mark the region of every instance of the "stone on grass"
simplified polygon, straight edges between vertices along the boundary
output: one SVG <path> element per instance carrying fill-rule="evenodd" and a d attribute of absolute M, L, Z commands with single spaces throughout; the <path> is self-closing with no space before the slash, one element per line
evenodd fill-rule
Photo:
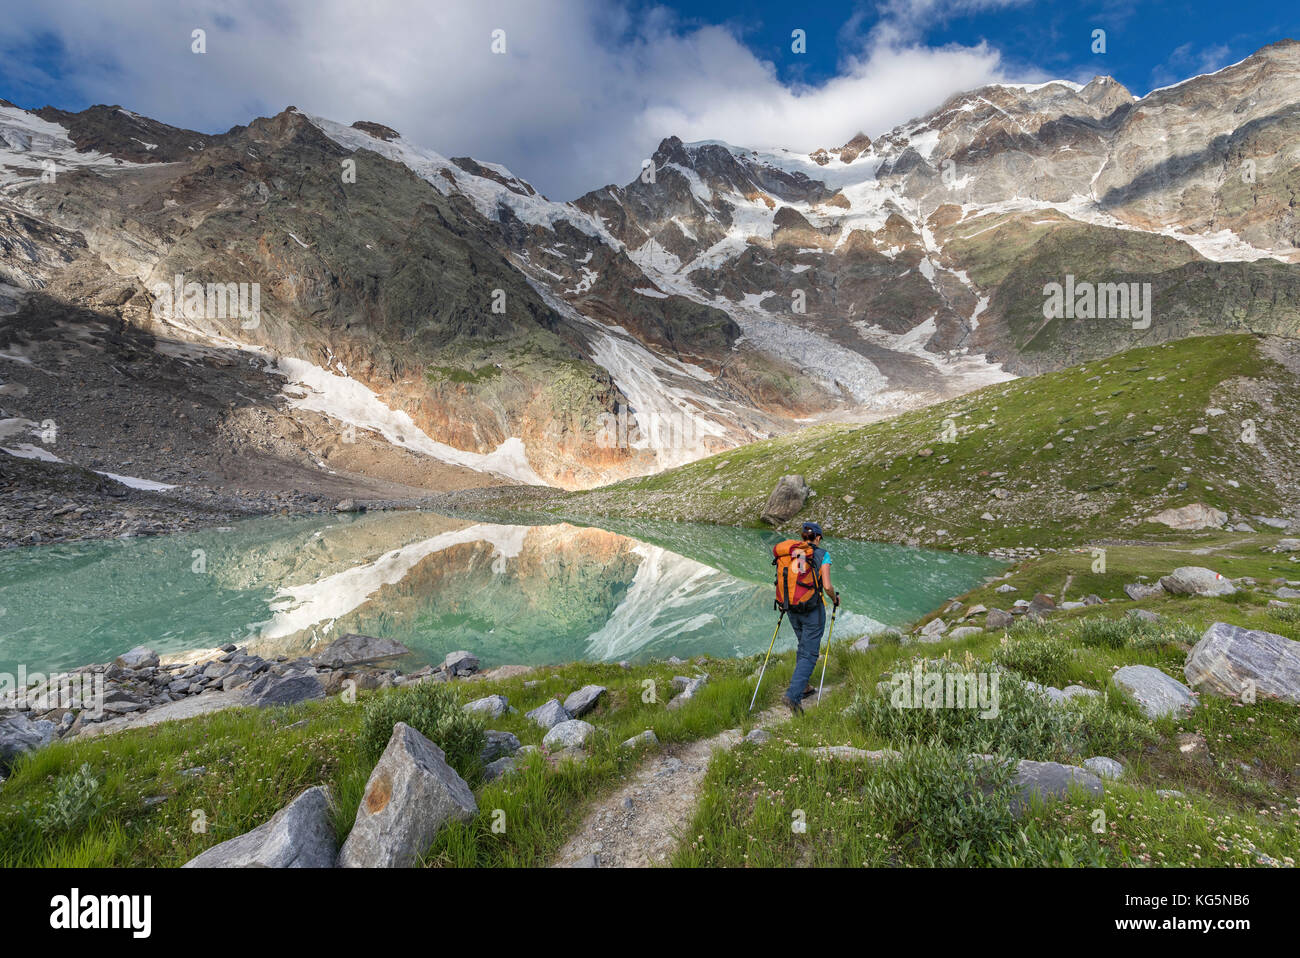
<path fill-rule="evenodd" d="M 1103 756 L 1097 756 L 1085 759 L 1082 765 L 1103 779 L 1117 780 L 1123 776 L 1123 766 L 1116 760 Z"/>
<path fill-rule="evenodd" d="M 1011 807 L 1014 814 L 1019 815 L 1036 798 L 1043 801 L 1065 798 L 1072 788 L 1080 788 L 1094 796 L 1101 796 L 1104 790 L 1101 780 L 1096 774 L 1086 769 L 1054 762 L 1043 762 L 1021 760 L 1017 763 L 1013 783 L 1019 794 L 1012 799 Z"/>
<path fill-rule="evenodd" d="M 600 697 L 606 693 L 607 689 L 598 685 L 587 685 L 567 696 L 563 704 L 565 709 L 575 718 L 579 717 L 591 711 L 596 705 Z"/>
<path fill-rule="evenodd" d="M 994 608 L 990 610 L 985 618 L 985 631 L 994 631 L 1009 628 L 1015 620 L 1012 614 L 1006 611 Z"/>
<path fill-rule="evenodd" d="M 951 640 L 959 640 L 983 634 L 984 629 L 980 627 L 970 626 L 963 626 L 952 629 L 946 637 Z"/>
<path fill-rule="evenodd" d="M 559 723 L 550 729 L 544 737 L 542 744 L 547 750 L 555 750 L 577 748 L 581 748 L 595 731 L 595 727 L 585 721 L 578 719 L 571 719 Z"/>
<path fill-rule="evenodd" d="M 1148 665 L 1129 665 L 1118 669 L 1111 678 L 1114 684 L 1131 695 L 1145 715 L 1150 718 L 1158 718 L 1168 715 L 1182 714 L 1195 706 L 1196 701 L 1190 689 L 1158 669 Z"/>
<path fill-rule="evenodd" d="M 1188 566 L 1178 568 L 1160 580 L 1161 588 L 1172 594 L 1208 596 L 1228 595 L 1238 591 L 1232 582 L 1209 568 Z"/>
<path fill-rule="evenodd" d="M 657 746 L 659 743 L 657 736 L 653 730 L 648 729 L 626 740 L 622 743 L 622 747 L 627 748 L 635 748 L 645 746 Z"/>
<path fill-rule="evenodd" d="M 1192 685 L 1224 696 L 1239 697 L 1252 686 L 1256 696 L 1300 705 L 1300 643 L 1270 632 L 1247 629 L 1220 622 L 1210 626 L 1188 655 L 1184 669 L 1185 676 Z"/>
<path fill-rule="evenodd" d="M 1150 517 L 1149 521 L 1162 524 L 1174 529 L 1186 531 L 1222 527 L 1229 519 L 1225 512 L 1201 503 L 1194 503 L 1183 507 L 1167 509 Z"/>
<path fill-rule="evenodd" d="M 1166 594 L 1161 585 L 1151 585 L 1136 583 L 1125 585 L 1123 589 L 1127 596 L 1134 601 L 1140 601 L 1144 599 L 1164 595 Z"/>
<path fill-rule="evenodd" d="M 803 507 L 811 491 L 802 475 L 785 475 L 777 482 L 761 514 L 761 520 L 772 525 L 778 525 L 794 517 Z"/>
<path fill-rule="evenodd" d="M 666 708 L 670 710 L 675 710 L 683 706 L 694 698 L 698 691 L 708 683 L 709 676 L 705 674 L 689 680 L 681 692 L 667 703 Z"/>
<path fill-rule="evenodd" d="M 404 723 L 397 722 L 387 747 L 368 780 L 353 827 L 340 852 L 338 863 L 341 867 L 410 867 L 428 849 L 439 831 L 449 822 L 470 820 L 478 811 L 474 796 L 465 781 L 446 762 L 444 752 L 419 732 Z"/>
<path fill-rule="evenodd" d="M 744 737 L 744 741 L 759 745 L 764 744 L 771 739 L 771 735 L 767 730 L 760 728 L 754 728 Z"/>
<path fill-rule="evenodd" d="M 334 828 L 330 820 L 331 795 L 327 786 L 314 786 L 304 791 L 266 822 L 247 833 L 209 848 L 182 866 L 188 868 L 329 868 L 334 866 L 337 850 Z"/>
<path fill-rule="evenodd" d="M 463 710 L 468 713 L 483 715 L 490 718 L 497 718 L 509 711 L 509 705 L 508 700 L 505 696 L 497 694 L 477 699 L 463 706 Z"/>
<path fill-rule="evenodd" d="M 521 745 L 518 738 L 512 732 L 495 730 L 488 730 L 485 734 L 485 744 L 480 754 L 481 760 L 485 765 L 492 762 L 502 756 L 512 754 L 520 749 Z"/>
<path fill-rule="evenodd" d="M 548 730 L 563 722 L 573 718 L 557 699 L 550 699 L 542 705 L 526 713 L 526 717 L 532 720 L 540 727 Z"/>

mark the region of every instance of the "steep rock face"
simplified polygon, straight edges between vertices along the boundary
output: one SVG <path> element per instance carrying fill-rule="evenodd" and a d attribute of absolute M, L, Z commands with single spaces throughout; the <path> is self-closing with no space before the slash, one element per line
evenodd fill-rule
<path fill-rule="evenodd" d="M 576 488 L 668 467 L 823 416 L 873 418 L 1008 379 L 1179 337 L 1239 329 L 1294 336 L 1300 328 L 1300 257 L 1292 199 L 1300 185 L 1294 142 L 1300 117 L 1300 46 L 1286 40 L 1219 72 L 1137 98 L 1108 76 L 1086 84 L 998 85 L 962 93 L 898 129 L 808 153 L 666 139 L 626 186 L 606 186 L 569 203 L 552 202 L 508 169 L 473 157 L 445 158 L 372 121 L 341 124 L 293 110 L 212 136 L 169 127 L 117 107 L 30 113 L 0 102 L 0 297 L 7 343 L 26 357 L 38 329 L 60 329 L 60 363 L 101 325 L 148 334 L 162 351 L 221 349 L 227 359 L 261 363 L 269 383 L 223 417 L 229 436 L 274 433 L 274 455 L 316 468 L 381 472 L 411 487 L 535 480 Z M 258 318 L 159 310 L 160 290 L 179 276 L 202 284 L 258 284 Z M 35 421 L 76 416 L 24 369 L 6 370 L 29 397 L 4 413 Z M 1056 315 L 1047 306 L 1051 286 L 1112 290 Z"/>

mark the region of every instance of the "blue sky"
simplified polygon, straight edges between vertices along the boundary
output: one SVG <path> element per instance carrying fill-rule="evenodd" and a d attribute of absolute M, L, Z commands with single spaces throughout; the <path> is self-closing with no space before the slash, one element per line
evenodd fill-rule
<path fill-rule="evenodd" d="M 1300 6 L 1245 0 L 1232 3 L 1114 2 L 1051 3 L 1044 0 L 897 0 L 792 4 L 773 0 L 341 0 L 45 0 L 11 9 L 0 21 L 0 96 L 23 105 L 80 109 L 94 103 L 115 103 L 178 126 L 216 132 L 292 105 L 344 122 L 367 118 L 391 125 L 412 141 L 444 153 L 504 163 L 554 198 L 567 198 L 609 182 L 627 182 L 664 135 L 797 149 L 836 146 L 860 130 L 874 136 L 934 108 L 950 94 L 989 82 L 1112 75 L 1136 94 L 1221 68 L 1278 39 L 1300 37 Z M 489 53 L 489 33 L 505 30 L 507 54 Z M 190 35 L 199 27 L 206 32 L 206 53 L 194 55 Z M 791 31 L 806 31 L 807 52 L 792 52 Z M 1106 30 L 1106 52 L 1092 52 L 1094 29 Z"/>

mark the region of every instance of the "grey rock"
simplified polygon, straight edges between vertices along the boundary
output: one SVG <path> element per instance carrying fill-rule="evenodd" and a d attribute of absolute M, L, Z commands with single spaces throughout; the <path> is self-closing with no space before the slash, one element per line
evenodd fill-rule
<path fill-rule="evenodd" d="M 1144 665 L 1128 665 L 1117 670 L 1111 678 L 1115 685 L 1132 695 L 1142 712 L 1150 718 L 1157 718 L 1167 715 L 1180 714 L 1196 706 L 1196 701 L 1190 689 L 1158 669 Z"/>
<path fill-rule="evenodd" d="M 1300 598 L 1300 590 L 1290 587 L 1284 586 L 1276 589 L 1275 594 L 1279 599 L 1295 599 Z"/>
<path fill-rule="evenodd" d="M 1145 622 L 1156 623 L 1163 621 L 1163 616 L 1145 609 L 1132 610 L 1129 614 L 1134 618 Z"/>
<path fill-rule="evenodd" d="M 1140 601 L 1144 599 L 1159 596 L 1166 594 L 1163 588 L 1159 585 L 1149 585 L 1137 583 L 1123 586 L 1124 591 L 1129 598 L 1134 601 Z"/>
<path fill-rule="evenodd" d="M 700 689 L 708 684 L 709 678 L 708 673 L 689 680 L 686 686 L 680 693 L 667 703 L 666 708 L 670 710 L 675 710 L 683 706 L 694 698 Z"/>
<path fill-rule="evenodd" d="M 325 698 L 325 688 L 315 674 L 301 673 L 279 676 L 267 672 L 245 688 L 246 704 L 259 707 L 287 705 L 309 700 Z"/>
<path fill-rule="evenodd" d="M 622 747 L 627 748 L 635 748 L 645 746 L 657 746 L 659 743 L 657 736 L 653 730 L 648 729 L 626 740 L 622 743 Z"/>
<path fill-rule="evenodd" d="M 541 728 L 549 730 L 562 722 L 567 721 L 572 717 L 558 700 L 552 698 L 542 705 L 526 713 L 526 717 L 532 720 Z"/>
<path fill-rule="evenodd" d="M 1247 629 L 1224 623 L 1214 623 L 1205 632 L 1189 654 L 1184 667 L 1185 676 L 1192 685 L 1224 696 L 1239 697 L 1251 682 L 1258 697 L 1276 699 L 1293 704 L 1300 704 L 1300 643 L 1269 632 Z"/>
<path fill-rule="evenodd" d="M 1103 756 L 1096 756 L 1084 760 L 1083 766 L 1093 772 L 1101 778 L 1105 779 L 1116 780 L 1121 778 L 1123 773 L 1123 766 L 1117 761 L 1111 758 Z"/>
<path fill-rule="evenodd" d="M 185 864 L 185 868 L 328 868 L 334 865 L 336 853 L 335 831 L 330 821 L 331 796 L 327 786 L 315 786 L 304 791 L 265 823 L 249 832 L 208 849 Z"/>
<path fill-rule="evenodd" d="M 754 744 L 764 744 L 771 739 L 771 735 L 767 730 L 760 728 L 753 729 L 745 736 L 744 741 Z"/>
<path fill-rule="evenodd" d="M 550 729 L 544 737 L 542 743 L 545 748 L 552 751 L 556 750 L 574 748 L 581 748 L 595 731 L 595 727 L 585 721 L 578 719 L 571 719 L 559 723 Z"/>
<path fill-rule="evenodd" d="M 778 525 L 794 517 L 803 507 L 811 491 L 802 475 L 785 475 L 777 482 L 761 514 L 761 520 L 773 525 Z"/>
<path fill-rule="evenodd" d="M 483 779 L 485 783 L 490 783 L 517 770 L 518 758 L 515 754 L 500 757 L 485 765 L 483 771 Z"/>
<path fill-rule="evenodd" d="M 505 696 L 497 694 L 477 699 L 463 706 L 464 712 L 481 714 L 491 718 L 497 718 L 509 711 L 510 706 Z"/>
<path fill-rule="evenodd" d="M 1101 796 L 1104 790 L 1101 779 L 1094 773 L 1086 769 L 1054 762 L 1039 762 L 1021 759 L 1017 764 L 1013 782 L 1019 794 L 1012 800 L 1011 809 L 1018 815 L 1028 808 L 1033 800 L 1049 801 L 1066 797 L 1071 788 L 1080 788 L 1094 796 Z"/>
<path fill-rule="evenodd" d="M 587 685 L 569 695 L 564 701 L 564 708 L 574 717 L 580 717 L 594 709 L 600 697 L 605 694 L 607 690 L 604 686 L 594 685 Z"/>
<path fill-rule="evenodd" d="M 1004 583 L 996 588 L 995 592 L 1003 594 L 1017 592 L 1018 590 L 1016 587 L 1008 583 Z"/>
<path fill-rule="evenodd" d="M 590 853 L 574 862 L 571 867 L 576 868 L 600 868 L 599 858 L 596 853 Z"/>
<path fill-rule="evenodd" d="M 970 626 L 963 626 L 952 629 L 946 637 L 951 640 L 960 640 L 984 633 L 984 629 L 980 627 Z"/>
<path fill-rule="evenodd" d="M 29 716 L 23 713 L 16 714 L 0 719 L 0 766 L 7 765 L 22 754 L 39 749 L 51 743 L 57 735 L 57 727 L 54 722 L 43 719 L 32 720 Z"/>
<path fill-rule="evenodd" d="M 1238 591 L 1231 581 L 1210 569 L 1202 567 L 1180 567 L 1160 580 L 1161 588 L 1172 594 L 1185 594 L 1207 596 L 1228 595 Z"/>
<path fill-rule="evenodd" d="M 1150 517 L 1149 521 L 1163 524 L 1174 529 L 1187 531 L 1221 527 L 1228 521 L 1228 515 L 1222 511 L 1201 503 L 1196 503 L 1178 508 L 1170 508 Z"/>
<path fill-rule="evenodd" d="M 485 745 L 480 754 L 481 761 L 486 765 L 503 756 L 512 754 L 518 751 L 521 746 L 517 737 L 512 732 L 495 730 L 488 730 L 485 734 Z"/>
<path fill-rule="evenodd" d="M 444 660 L 443 669 L 451 676 L 463 676 L 472 674 L 480 668 L 480 659 L 467 651 L 461 650 L 448 653 Z"/>
<path fill-rule="evenodd" d="M 1015 620 L 1011 613 L 998 609 L 991 609 L 988 613 L 985 620 L 985 631 L 994 631 L 1009 628 Z"/>
<path fill-rule="evenodd" d="M 159 656 L 155 651 L 143 646 L 138 646 L 120 656 L 113 663 L 121 668 L 136 669 L 159 666 Z"/>
<path fill-rule="evenodd" d="M 410 654 L 411 650 L 399 642 L 389 639 L 350 633 L 338 638 L 311 656 L 315 664 L 335 669 L 369 663 L 382 662 Z"/>
<path fill-rule="evenodd" d="M 946 622 L 940 618 L 936 618 L 931 620 L 924 625 L 917 631 L 920 641 L 938 641 L 940 637 L 947 631 L 948 627 Z"/>
<path fill-rule="evenodd" d="M 858 652 L 866 652 L 874 647 L 871 642 L 869 636 L 865 636 L 855 641 L 851 647 L 851 651 Z"/>
<path fill-rule="evenodd" d="M 449 822 L 470 820 L 478 811 L 474 796 L 465 781 L 446 763 L 443 751 L 413 728 L 399 721 L 384 752 L 367 782 L 354 825 L 338 857 L 340 867 L 410 867 L 427 850 L 440 830 Z"/>

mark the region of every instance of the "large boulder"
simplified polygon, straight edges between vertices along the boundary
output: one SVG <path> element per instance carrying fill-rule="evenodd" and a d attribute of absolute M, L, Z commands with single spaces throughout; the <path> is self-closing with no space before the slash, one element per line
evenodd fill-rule
<path fill-rule="evenodd" d="M 1232 582 L 1213 570 L 1202 567 L 1179 567 L 1168 575 L 1161 578 L 1160 585 L 1167 592 L 1174 594 L 1209 596 L 1228 595 L 1237 591 Z"/>
<path fill-rule="evenodd" d="M 411 650 L 401 643 L 394 640 L 352 633 L 343 636 L 318 651 L 313 657 L 314 664 L 334 669 L 363 664 L 385 661 L 410 654 Z"/>
<path fill-rule="evenodd" d="M 1224 696 L 1239 697 L 1248 683 L 1253 683 L 1256 694 L 1261 697 L 1277 699 L 1294 704 L 1300 704 L 1300 643 L 1269 632 L 1247 629 L 1224 623 L 1213 623 L 1189 653 L 1183 672 L 1190 684 Z"/>
<path fill-rule="evenodd" d="M 606 693 L 607 688 L 597 685 L 587 685 L 569 695 L 563 703 L 565 709 L 575 718 L 579 717 L 591 711 L 596 705 L 600 697 Z"/>
<path fill-rule="evenodd" d="M 1191 531 L 1206 528 L 1217 528 L 1223 526 L 1228 520 L 1227 513 L 1197 502 L 1180 508 L 1170 508 L 1150 517 L 1149 521 L 1162 524 L 1177 530 Z"/>
<path fill-rule="evenodd" d="M 470 820 L 478 811 L 470 786 L 445 762 L 445 753 L 427 738 L 404 723 L 397 722 L 387 747 L 368 780 L 352 829 L 338 857 L 340 867 L 410 867 L 428 849 L 440 829 L 449 822 Z"/>
<path fill-rule="evenodd" d="M 265 674 L 245 688 L 246 704 L 260 707 L 286 705 L 325 697 L 325 687 L 314 673 L 306 672 L 297 672 L 284 675 Z"/>
<path fill-rule="evenodd" d="M 1194 707 L 1196 701 L 1190 689 L 1155 667 L 1143 665 L 1130 665 L 1118 669 L 1111 678 L 1116 686 L 1127 692 L 1134 698 L 1142 712 L 1150 718 L 1158 718 L 1166 715 L 1182 713 Z"/>
<path fill-rule="evenodd" d="M 562 722 L 567 721 L 572 717 L 561 702 L 556 699 L 551 699 L 542 705 L 526 713 L 526 717 L 532 720 L 540 727 L 548 730 Z"/>
<path fill-rule="evenodd" d="M 1042 802 L 1065 798 L 1073 787 L 1081 789 L 1094 796 L 1101 796 L 1104 790 L 1100 777 L 1088 769 L 1051 762 L 1020 760 L 1016 767 L 1013 784 L 1018 794 L 1012 799 L 1011 806 L 1014 813 L 1018 815 L 1036 798 Z"/>
<path fill-rule="evenodd" d="M 582 747 L 588 739 L 595 731 L 595 727 L 585 721 L 578 719 L 572 719 L 557 724 L 544 736 L 542 744 L 547 750 L 559 750 Z"/>
<path fill-rule="evenodd" d="M 333 867 L 337 852 L 334 829 L 330 821 L 331 794 L 326 786 L 315 786 L 306 790 L 262 825 L 245 834 L 209 848 L 182 866 L 188 868 L 326 868 Z"/>
<path fill-rule="evenodd" d="M 811 491 L 803 476 L 793 474 L 784 476 L 780 479 L 773 490 L 761 515 L 761 520 L 772 525 L 778 525 L 794 517 L 803 507 Z"/>
<path fill-rule="evenodd" d="M 43 719 L 33 720 L 25 713 L 17 713 L 8 717 L 0 719 L 0 766 L 6 766 L 22 754 L 39 749 L 51 743 L 56 735 L 56 726 L 54 722 Z"/>

